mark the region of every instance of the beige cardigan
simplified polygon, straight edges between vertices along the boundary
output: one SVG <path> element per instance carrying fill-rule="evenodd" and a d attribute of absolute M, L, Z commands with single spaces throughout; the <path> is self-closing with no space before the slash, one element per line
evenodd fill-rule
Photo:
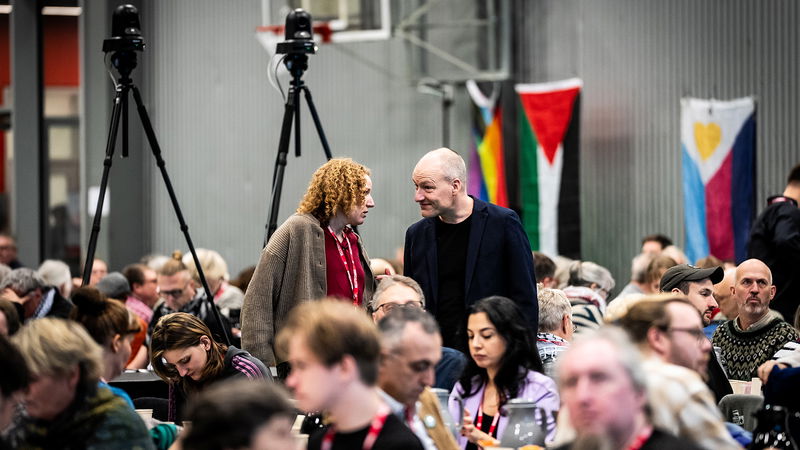
<path fill-rule="evenodd" d="M 242 347 L 268 366 L 274 366 L 286 360 L 286 355 L 275 354 L 275 337 L 283 326 L 291 309 L 302 301 L 315 300 L 324 297 L 327 292 L 324 231 L 318 220 L 309 214 L 293 214 L 275 232 L 262 252 L 260 259 L 245 296 L 241 314 L 242 332 Z M 359 236 L 360 259 L 365 272 L 364 305 L 369 303 L 375 288 L 375 280 L 370 270 L 369 259 Z"/>

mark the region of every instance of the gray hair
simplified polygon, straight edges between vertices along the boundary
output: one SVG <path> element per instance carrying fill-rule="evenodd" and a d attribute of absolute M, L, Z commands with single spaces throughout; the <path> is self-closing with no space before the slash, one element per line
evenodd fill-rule
<path fill-rule="evenodd" d="M 642 253 L 632 258 L 631 269 L 631 280 L 638 283 L 642 283 L 646 282 L 647 274 L 647 270 L 650 263 L 656 255 L 649 253 Z"/>
<path fill-rule="evenodd" d="M 0 263 L 0 283 L 12 270 L 8 265 Z"/>
<path fill-rule="evenodd" d="M 467 177 L 467 171 L 465 162 L 459 154 L 453 150 L 448 148 L 443 147 L 431 151 L 424 155 L 423 158 L 434 157 L 439 160 L 442 174 L 447 181 L 452 181 L 459 178 L 466 189 Z"/>
<path fill-rule="evenodd" d="M 383 349 L 391 351 L 396 350 L 402 338 L 407 324 L 414 323 L 419 323 L 425 333 L 430 334 L 439 334 L 440 330 L 436 321 L 432 315 L 420 308 L 407 306 L 401 306 L 392 309 L 386 316 L 379 321 L 378 327 L 381 337 L 381 345 Z"/>
<path fill-rule="evenodd" d="M 19 293 L 23 293 L 31 291 L 38 288 L 43 290 L 48 286 L 39 274 L 33 270 L 28 268 L 19 268 L 11 271 L 0 283 L 0 291 L 6 288 L 10 288 Z"/>
<path fill-rule="evenodd" d="M 416 281 L 409 277 L 401 275 L 390 275 L 382 278 L 378 284 L 378 286 L 371 299 L 370 306 L 373 311 L 376 311 L 380 303 L 379 299 L 387 289 L 396 284 L 404 285 L 414 290 L 422 303 L 423 307 L 425 306 L 425 300 L 424 295 L 420 286 Z"/>
<path fill-rule="evenodd" d="M 562 364 L 566 360 L 565 356 L 576 349 L 585 346 L 592 346 L 601 341 L 607 342 L 617 351 L 616 354 L 618 360 L 628 375 L 635 390 L 640 393 L 645 393 L 647 388 L 647 378 L 643 366 L 643 360 L 640 352 L 631 341 L 627 333 L 619 327 L 611 325 L 605 325 L 597 330 L 584 333 L 576 337 L 564 354 L 557 360 L 556 364 L 558 372 L 560 373 Z M 564 377 L 560 375 L 558 383 L 563 383 Z"/>
<path fill-rule="evenodd" d="M 541 288 L 538 291 L 539 317 L 539 332 L 550 332 L 559 330 L 564 314 L 572 318 L 572 309 L 569 301 L 563 291 L 555 289 Z"/>
<path fill-rule="evenodd" d="M 62 261 L 56 260 L 44 260 L 38 269 L 37 273 L 47 285 L 55 286 L 60 290 L 65 287 L 66 297 L 68 297 L 72 284 L 72 276 L 68 265 Z"/>
<path fill-rule="evenodd" d="M 601 288 L 607 291 L 611 291 L 616 284 L 610 272 L 605 268 L 595 263 L 586 261 L 573 261 L 569 268 L 569 279 L 568 284 L 574 286 L 588 286 L 593 283 L 597 284 Z"/>

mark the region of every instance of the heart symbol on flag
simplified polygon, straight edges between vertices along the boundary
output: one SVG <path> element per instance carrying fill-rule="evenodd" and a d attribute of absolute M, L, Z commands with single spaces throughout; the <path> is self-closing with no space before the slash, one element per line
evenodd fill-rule
<path fill-rule="evenodd" d="M 696 146 L 703 161 L 706 161 L 714 152 L 721 140 L 721 128 L 715 123 L 703 124 L 699 122 L 695 122 L 694 127 L 694 134 Z"/>

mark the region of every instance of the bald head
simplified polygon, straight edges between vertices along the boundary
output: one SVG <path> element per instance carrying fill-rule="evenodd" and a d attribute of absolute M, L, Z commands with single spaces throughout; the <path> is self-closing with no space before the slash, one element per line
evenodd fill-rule
<path fill-rule="evenodd" d="M 731 289 L 735 282 L 736 268 L 730 268 L 725 271 L 723 279 L 714 286 L 714 296 L 718 303 L 721 311 L 727 319 L 732 319 L 738 316 L 738 307 L 733 297 Z"/>
<path fill-rule="evenodd" d="M 448 148 L 438 148 L 427 153 L 421 158 L 416 167 L 423 166 L 431 170 L 438 170 L 443 178 L 450 183 L 456 179 L 461 180 L 462 187 L 466 185 L 466 179 L 467 175 L 465 162 L 459 154 Z"/>
<path fill-rule="evenodd" d="M 770 285 L 772 284 L 772 276 L 771 271 L 767 265 L 760 260 L 756 259 L 750 259 L 741 263 L 735 270 L 735 282 L 739 282 L 745 273 L 752 271 L 762 272 L 766 274 L 766 277 Z"/>
<path fill-rule="evenodd" d="M 458 223 L 466 219 L 472 213 L 472 201 L 466 191 L 466 167 L 463 159 L 455 152 L 446 148 L 439 148 L 424 155 L 417 164 L 412 174 L 412 180 L 415 186 L 415 192 L 414 201 L 419 204 L 421 215 L 428 218 L 437 216 L 447 223 Z"/>

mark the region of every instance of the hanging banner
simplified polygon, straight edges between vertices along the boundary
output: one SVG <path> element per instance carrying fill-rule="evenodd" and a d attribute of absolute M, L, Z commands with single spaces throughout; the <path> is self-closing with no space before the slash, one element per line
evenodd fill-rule
<path fill-rule="evenodd" d="M 509 207 L 506 179 L 502 133 L 502 112 L 498 101 L 499 85 L 495 86 L 492 97 L 486 97 L 473 80 L 469 80 L 466 84 L 468 92 L 473 103 L 472 124 L 472 133 L 474 146 L 471 150 L 469 165 L 470 170 L 468 178 L 468 193 L 482 200 L 504 207 Z"/>
<path fill-rule="evenodd" d="M 681 99 L 681 124 L 682 170 L 685 216 L 686 254 L 691 261 L 711 255 L 723 260 L 743 261 L 746 256 L 746 246 L 754 214 L 755 188 L 755 103 L 752 97 L 728 101 L 707 100 L 692 98 Z"/>
<path fill-rule="evenodd" d="M 520 156 L 519 165 L 522 220 L 532 248 L 551 256 L 561 255 L 573 258 L 580 258 L 581 249 L 579 183 L 579 96 L 583 81 L 577 78 L 553 82 L 515 85 L 515 89 L 519 95 L 522 111 L 519 115 Z"/>

